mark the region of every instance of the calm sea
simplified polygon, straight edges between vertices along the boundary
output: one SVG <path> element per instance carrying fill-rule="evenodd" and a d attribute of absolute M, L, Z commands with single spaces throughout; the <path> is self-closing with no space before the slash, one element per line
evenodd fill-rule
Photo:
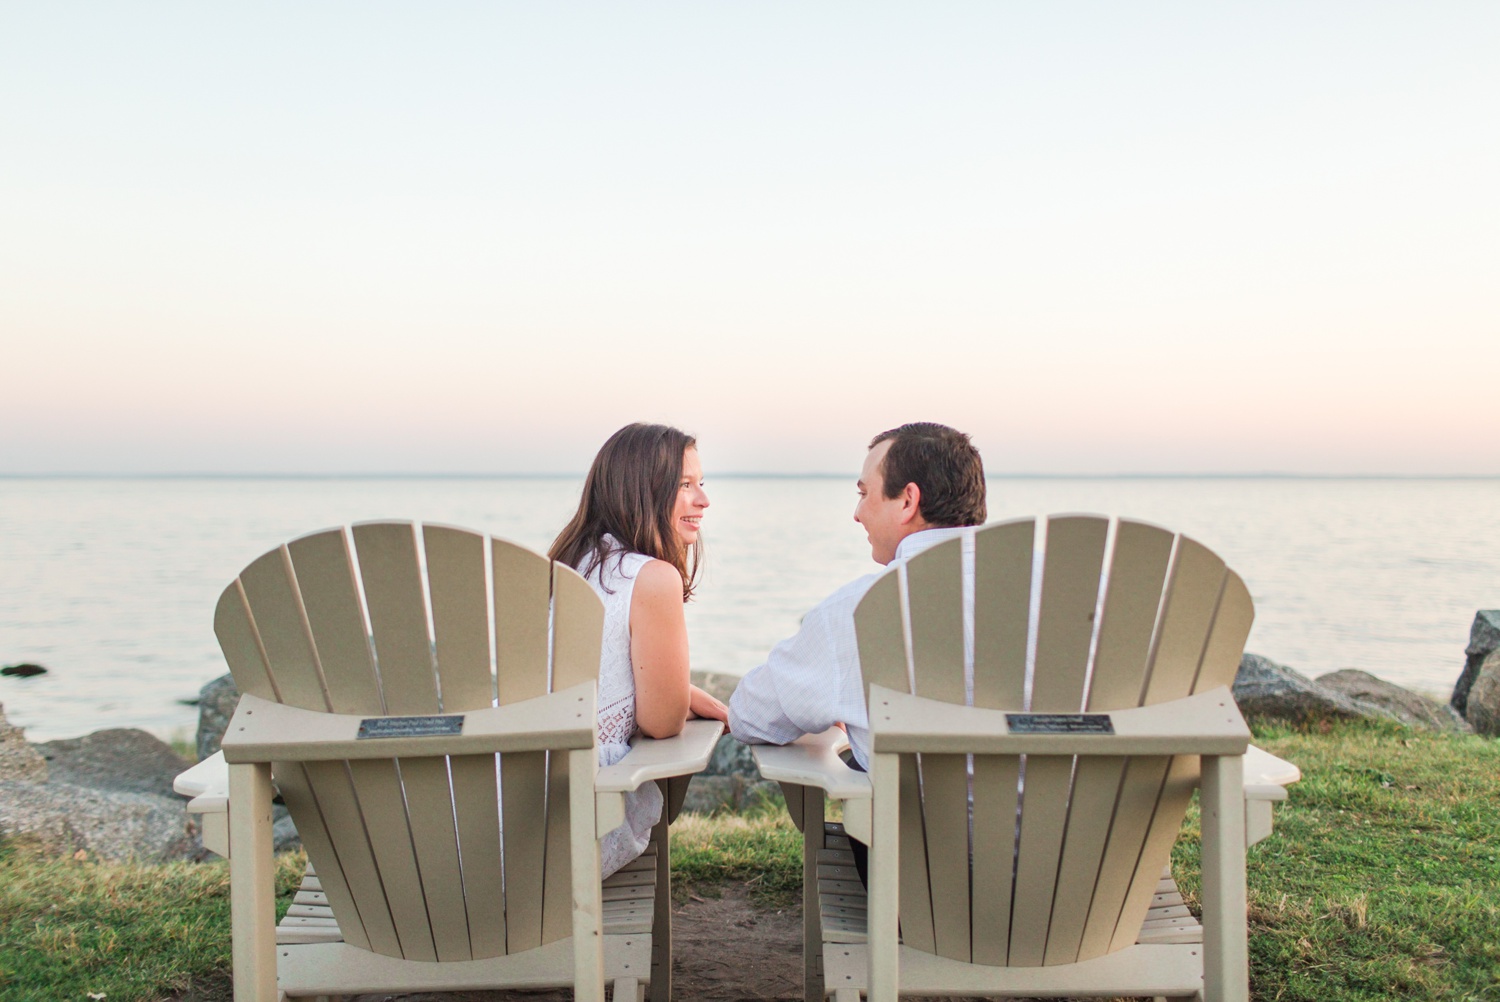
<path fill-rule="evenodd" d="M 9 718 L 36 741 L 134 725 L 166 736 L 195 727 L 196 711 L 179 703 L 224 669 L 211 628 L 212 610 L 221 590 L 251 558 L 299 534 L 342 523 L 393 516 L 472 527 L 543 550 L 576 504 L 581 478 L 141 479 L 0 479 L 0 663 L 39 662 L 50 674 L 28 679 L 0 677 L 0 699 Z M 1055 512 L 1095 512 L 1141 518 L 1192 534 L 1238 569 L 1251 588 L 1259 612 L 1248 647 L 1312 675 L 1350 666 L 1446 697 L 1457 675 L 1475 609 L 1500 607 L 1500 480 L 1408 480 L 1233 478 L 997 478 L 990 482 L 990 515 L 996 519 Z M 851 520 L 855 497 L 849 478 L 709 478 L 706 576 L 688 614 L 694 667 L 739 674 L 754 666 L 773 643 L 794 631 L 802 613 L 843 582 L 876 569 L 861 531 Z"/>

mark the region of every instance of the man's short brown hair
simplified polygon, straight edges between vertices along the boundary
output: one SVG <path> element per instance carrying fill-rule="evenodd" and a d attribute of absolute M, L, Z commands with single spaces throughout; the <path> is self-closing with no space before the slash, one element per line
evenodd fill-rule
<path fill-rule="evenodd" d="M 952 428 L 932 422 L 913 422 L 881 433 L 872 439 L 869 449 L 887 440 L 892 442 L 881 466 L 885 498 L 896 498 L 908 483 L 915 483 L 920 490 L 919 513 L 933 527 L 981 525 L 986 521 L 986 487 L 981 457 L 967 435 Z"/>

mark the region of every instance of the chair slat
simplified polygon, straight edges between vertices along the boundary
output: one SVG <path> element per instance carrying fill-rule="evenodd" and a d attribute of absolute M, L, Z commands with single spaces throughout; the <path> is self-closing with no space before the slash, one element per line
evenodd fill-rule
<path fill-rule="evenodd" d="M 342 928 L 346 942 L 364 949 L 372 949 L 372 944 L 365 932 L 359 908 L 349 887 L 343 867 L 335 849 L 302 763 L 274 763 L 273 769 L 274 778 L 288 809 L 293 812 L 298 822 L 297 830 L 311 865 L 319 865 L 327 875 L 326 886 L 321 877 L 313 881 L 303 880 L 304 890 L 312 883 L 316 885 L 317 892 L 327 904 L 346 917 Z M 388 946 L 395 950 L 395 938 L 392 933 Z"/>
<path fill-rule="evenodd" d="M 1048 523 L 1031 706 L 1032 712 L 1055 713 L 1075 713 L 1081 710 L 1109 520 L 1090 516 L 1067 516 L 1049 519 Z"/>
<path fill-rule="evenodd" d="M 498 761 L 495 755 L 452 756 L 450 763 L 460 849 L 463 867 L 464 900 L 468 919 L 470 942 L 475 960 L 505 955 L 506 951 L 505 903 L 501 851 L 497 775 Z"/>
<path fill-rule="evenodd" d="M 401 759 L 400 769 L 410 824 L 411 836 L 435 950 L 440 961 L 472 960 L 466 912 L 462 906 L 464 891 L 453 812 L 453 796 L 449 783 L 447 759 L 442 756 Z"/>
<path fill-rule="evenodd" d="M 1175 537 L 1170 531 L 1143 523 L 1121 520 L 1117 527 L 1087 709 L 1096 713 L 1139 706 L 1154 632 Z"/>
<path fill-rule="evenodd" d="M 1109 951 L 1126 897 L 1135 878 L 1142 847 L 1145 843 L 1159 794 L 1171 760 L 1163 755 L 1128 759 L 1109 841 L 1102 861 L 1079 949 L 1079 960 L 1085 960 L 1104 955 Z M 1159 863 L 1152 879 L 1159 879 L 1161 868 Z"/>
<path fill-rule="evenodd" d="M 1023 706 L 1035 527 L 1034 518 L 984 527 L 975 534 L 974 705 L 987 708 L 1019 709 Z"/>
<path fill-rule="evenodd" d="M 962 538 L 954 538 L 926 550 L 907 562 L 905 570 L 909 600 L 910 633 L 916 695 L 962 705 L 966 701 L 962 569 Z"/>
<path fill-rule="evenodd" d="M 543 945 L 572 935 L 571 811 L 569 793 L 570 786 L 568 752 L 552 751 L 548 756 L 545 868 L 543 885 L 541 935 Z M 599 656 L 595 653 L 595 672 Z M 595 854 L 599 851 L 595 840 Z"/>
<path fill-rule="evenodd" d="M 970 935 L 970 896 L 968 756 L 927 754 L 921 757 L 923 784 L 923 813 L 926 831 L 935 946 L 938 955 L 968 962 L 971 956 Z"/>
<path fill-rule="evenodd" d="M 927 849 L 924 829 L 917 758 L 913 755 L 900 755 L 899 881 L 900 925 L 904 941 L 910 946 L 930 953 L 935 951 L 935 942 L 930 885 L 927 864 Z M 876 862 L 872 859 L 870 864 L 873 870 Z"/>
<path fill-rule="evenodd" d="M 546 830 L 545 796 L 546 752 L 518 752 L 501 754 L 502 833 L 504 848 L 507 953 L 514 954 L 540 946 L 542 942 L 542 905 L 544 849 Z"/>
<path fill-rule="evenodd" d="M 1197 756 L 1178 755 L 1173 758 L 1161 791 L 1141 852 L 1140 860 L 1120 913 L 1120 918 L 1111 941 L 1110 950 L 1118 950 L 1132 944 L 1150 906 L 1163 866 L 1169 863 L 1171 850 L 1179 832 L 1193 793 L 1199 782 L 1201 763 Z"/>
<path fill-rule="evenodd" d="M 553 563 L 553 646 L 552 691 L 558 691 L 597 679 L 600 663 L 603 623 L 603 605 L 587 580 L 571 568 Z"/>
<path fill-rule="evenodd" d="M 1062 840 L 1067 819 L 1066 808 L 1073 763 L 1072 757 L 1031 755 L 1026 757 L 1023 800 L 1018 845 L 1012 926 L 1008 964 L 1020 967 L 1041 966 L 1044 958 L 1048 922 L 1055 894 Z"/>
<path fill-rule="evenodd" d="M 1125 758 L 1080 756 L 1076 759 L 1074 780 L 1068 810 L 1067 830 L 1058 871 L 1058 878 L 1044 958 L 1044 965 L 1076 962 L 1111 825 L 1116 799 L 1126 762 Z"/>
<path fill-rule="evenodd" d="M 261 556 L 244 569 L 240 578 L 276 688 L 284 703 L 306 709 L 327 710 L 327 704 L 308 630 L 285 546 Z"/>
<path fill-rule="evenodd" d="M 507 541 L 492 538 L 490 542 L 493 583 L 493 602 L 498 698 L 501 706 L 547 694 L 548 690 L 548 629 L 551 607 L 551 564 L 546 558 Z"/>
<path fill-rule="evenodd" d="M 1202 660 L 1226 571 L 1223 561 L 1196 541 L 1182 535 L 1179 539 L 1163 610 L 1143 706 L 1177 699 L 1190 694 Z"/>
<path fill-rule="evenodd" d="M 1230 570 L 1226 572 L 1223 589 L 1197 679 L 1192 687 L 1194 692 L 1204 691 L 1221 686 L 1232 686 L 1254 617 L 1254 603 L 1244 583 L 1238 574 Z"/>
<path fill-rule="evenodd" d="M 371 625 L 381 685 L 387 712 L 396 715 L 438 713 L 440 709 L 416 545 L 415 526 L 408 522 L 379 522 L 356 525 L 352 530 Z"/>
<path fill-rule="evenodd" d="M 869 688 L 873 683 L 899 692 L 911 692 L 906 656 L 904 616 L 902 611 L 899 573 L 893 572 L 882 576 L 872 585 L 855 609 L 854 617 L 862 677 L 867 701 L 869 697 Z"/>
<path fill-rule="evenodd" d="M 437 957 L 408 824 L 403 792 L 393 760 L 350 761 L 349 766 L 361 816 L 364 820 L 401 948 L 401 954 L 405 959 L 435 961 Z"/>
<path fill-rule="evenodd" d="M 485 570 L 485 537 L 470 531 L 442 526 L 424 525 L 423 535 L 439 682 L 444 711 L 450 713 L 492 706 L 494 701 L 494 681 L 490 665 L 490 632 Z"/>
<path fill-rule="evenodd" d="M 329 881 L 336 879 L 333 874 L 341 871 L 357 910 L 358 917 L 373 950 L 388 956 L 402 956 L 401 947 L 376 860 L 359 813 L 359 800 L 355 794 L 344 761 L 303 763 L 309 791 L 326 826 L 334 854 L 331 859 L 309 845 L 310 865 L 315 866 L 322 882 L 327 871 Z"/>
<path fill-rule="evenodd" d="M 287 544 L 333 712 L 341 713 L 380 714 L 382 704 L 346 534 L 339 528 L 309 535 Z"/>
<path fill-rule="evenodd" d="M 237 687 L 243 692 L 248 692 L 267 700 L 282 701 L 265 660 L 264 652 L 240 581 L 236 579 L 221 595 L 216 607 L 214 619 L 214 630 Z"/>
<path fill-rule="evenodd" d="M 978 755 L 974 759 L 974 822 L 973 884 L 975 891 L 972 902 L 972 956 L 975 963 L 998 966 L 1006 963 L 1009 951 L 1013 875 L 1016 843 L 1016 811 L 1018 798 L 1019 756 Z"/>

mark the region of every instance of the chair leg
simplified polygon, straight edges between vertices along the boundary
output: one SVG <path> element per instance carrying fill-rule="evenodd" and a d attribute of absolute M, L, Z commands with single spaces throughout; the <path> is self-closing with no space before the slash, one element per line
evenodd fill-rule
<path fill-rule="evenodd" d="M 656 889 L 653 918 L 651 976 L 649 992 L 652 1002 L 670 1002 L 672 991 L 672 912 L 670 860 L 670 829 L 666 811 L 654 829 L 652 837 L 657 846 L 656 867 Z"/>
<path fill-rule="evenodd" d="M 826 846 L 824 822 L 825 814 L 825 801 L 822 789 L 808 786 L 798 788 L 783 784 L 783 789 L 797 791 L 804 838 L 804 870 L 803 905 L 804 927 L 804 1002 L 822 1002 L 825 996 L 825 986 L 823 974 L 820 904 L 817 868 L 818 853 Z"/>
<path fill-rule="evenodd" d="M 277 988 L 275 926 L 275 866 L 272 838 L 272 800 L 271 769 L 268 763 L 229 765 L 231 841 L 239 848 L 230 859 L 233 991 L 236 1002 L 276 1002 L 280 993 Z"/>
<path fill-rule="evenodd" d="M 1203 756 L 1202 761 L 1201 799 L 1204 954 L 1204 996 L 1211 1002 L 1248 1002 L 1248 982 L 1247 905 L 1243 784 L 1243 761 L 1241 756 Z"/>
<path fill-rule="evenodd" d="M 871 771 L 872 791 L 872 828 L 874 844 L 870 847 L 867 948 L 869 965 L 868 996 L 870 1002 L 896 1002 L 899 989 L 898 935 L 900 824 L 899 796 L 901 762 L 898 754 L 878 753 L 873 758 Z"/>
<path fill-rule="evenodd" d="M 610 996 L 611 1002 L 639 1002 L 640 997 L 643 986 L 634 978 L 621 977 L 616 979 L 613 984 Z"/>

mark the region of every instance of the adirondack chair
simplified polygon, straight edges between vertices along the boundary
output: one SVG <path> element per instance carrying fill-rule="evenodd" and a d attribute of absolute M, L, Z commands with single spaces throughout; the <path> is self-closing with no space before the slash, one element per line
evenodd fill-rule
<path fill-rule="evenodd" d="M 856 633 L 870 712 L 873 759 L 868 777 L 842 764 L 832 735 L 809 736 L 797 745 L 754 749 L 763 776 L 783 781 L 790 809 L 805 835 L 806 937 L 808 998 L 891 1000 L 900 993 L 1025 996 L 1194 996 L 1211 1000 L 1248 998 L 1244 846 L 1270 834 L 1270 806 L 1299 775 L 1295 767 L 1254 748 L 1229 691 L 1254 613 L 1243 581 L 1200 543 L 1148 524 L 1087 515 L 991 524 L 973 534 L 973 615 L 965 627 L 962 538 L 933 547 L 876 581 L 855 612 Z M 1170 877 L 1169 856 L 1195 787 L 1202 790 L 1203 925 L 1193 920 Z M 868 898 L 848 854 L 845 829 L 871 846 Z M 843 802 L 844 825 L 824 824 L 824 793 Z M 1254 780 L 1246 786 L 1241 762 L 1249 750 Z M 1041 563 L 1040 592 L 1033 594 L 1033 558 Z"/>
<path fill-rule="evenodd" d="M 597 839 L 624 820 L 624 793 L 648 782 L 689 775 L 705 766 L 723 725 L 695 720 L 675 739 L 640 742 L 621 763 L 600 770 L 595 745 L 595 689 L 600 653 L 603 605 L 583 577 L 519 546 L 456 528 L 383 521 L 306 535 L 257 559 L 224 591 L 215 613 L 215 632 L 243 697 L 223 740 L 223 763 L 202 762 L 177 781 L 204 822 L 204 845 L 230 855 L 235 999 L 239 1002 L 374 992 L 573 985 L 577 999 L 602 1000 L 607 979 L 616 999 L 666 999 L 671 992 L 666 817 L 646 855 L 601 884 Z M 283 923 L 275 925 L 271 826 L 273 778 L 308 852 L 308 874 Z M 680 806 L 685 778 L 668 790 L 669 814 Z"/>

